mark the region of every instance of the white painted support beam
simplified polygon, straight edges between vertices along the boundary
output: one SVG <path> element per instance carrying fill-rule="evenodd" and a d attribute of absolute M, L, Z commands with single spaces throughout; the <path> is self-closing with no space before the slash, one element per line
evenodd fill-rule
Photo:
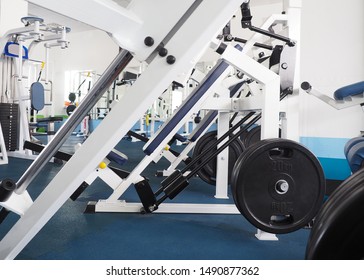
<path fill-rule="evenodd" d="M 0 242 L 0 259 L 14 259 L 19 253 L 49 220 L 112 149 L 128 131 L 136 121 L 168 86 L 176 76 L 189 70 L 198 60 L 204 50 L 208 47 L 210 42 L 229 20 L 240 5 L 240 0 L 231 0 L 225 1 L 215 0 L 213 1 L 202 1 L 192 14 L 176 32 L 165 46 L 176 59 L 173 65 L 168 64 L 164 57 L 156 57 L 133 85 L 123 98 L 123 102 L 118 102 L 102 122 L 42 192 L 27 211 Z M 102 12 L 97 16 L 102 17 Z"/>

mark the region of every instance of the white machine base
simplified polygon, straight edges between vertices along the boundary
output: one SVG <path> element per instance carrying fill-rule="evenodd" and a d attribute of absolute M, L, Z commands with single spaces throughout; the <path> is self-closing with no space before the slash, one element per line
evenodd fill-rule
<path fill-rule="evenodd" d="M 165 203 L 160 205 L 158 209 L 153 213 L 168 213 L 209 214 L 240 214 L 240 213 L 234 204 L 202 204 L 180 203 Z M 107 200 L 101 200 L 94 204 L 88 205 L 88 208 L 95 207 L 93 212 L 115 212 L 136 213 L 140 213 L 143 207 L 141 203 L 133 203 L 127 202 L 123 200 L 108 202 Z"/>
<path fill-rule="evenodd" d="M 268 233 L 260 230 L 258 229 L 256 234 L 255 235 L 258 240 L 269 241 L 278 241 L 278 239 L 275 234 Z"/>

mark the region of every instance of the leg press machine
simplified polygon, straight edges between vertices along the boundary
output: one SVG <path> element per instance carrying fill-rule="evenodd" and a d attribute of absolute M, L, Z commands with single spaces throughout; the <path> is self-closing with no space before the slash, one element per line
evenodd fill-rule
<path fill-rule="evenodd" d="M 141 204 L 134 205 L 118 199 L 131 184 L 136 184 L 143 179 L 140 175 L 150 162 L 157 158 L 182 125 L 186 122 L 191 115 L 201 109 L 211 110 L 207 116 L 205 126 L 199 127 L 199 134 L 191 142 L 196 141 L 207 129 L 214 119 L 219 118 L 218 137 L 228 131 L 229 113 L 235 112 L 261 111 L 261 139 L 278 137 L 280 105 L 281 77 L 246 54 L 263 35 L 255 33 L 240 50 L 216 39 L 218 34 L 246 0 L 213 0 L 209 1 L 195 0 L 160 0 L 156 1 L 140 0 L 132 0 L 122 6 L 110 0 L 66 0 L 62 1 L 30 0 L 28 1 L 81 21 L 107 32 L 122 49 L 74 112 L 49 143 L 15 184 L 3 180 L 5 201 L 0 203 L 4 207 L 11 200 L 26 200 L 26 203 L 19 202 L 24 208 L 19 219 L 0 242 L 0 259 L 14 259 L 84 181 L 92 181 L 92 175 L 100 164 L 140 117 L 171 83 L 186 75 L 200 59 L 205 50 L 210 47 L 220 53 L 220 58 L 215 66 L 175 113 L 144 146 L 145 157 L 127 177 L 118 179 L 113 175 L 114 181 L 108 185 L 114 190 L 108 199 L 96 203 L 96 211 L 140 211 Z M 121 72 L 125 69 L 133 58 L 149 64 L 120 102 L 116 104 L 102 122 L 34 201 L 29 198 L 26 189 L 48 161 L 53 157 L 74 129 Z M 247 98 L 230 98 L 235 95 L 222 84 L 232 69 L 236 69 L 261 85 L 261 93 Z M 188 210 L 188 205 L 172 206 L 173 202 L 161 205 L 157 211 L 165 212 L 222 213 L 237 213 L 234 205 L 227 206 L 228 210 L 208 205 L 204 208 Z M 261 28 L 267 28 L 276 22 L 294 23 L 292 15 L 300 11 L 300 1 L 284 0 L 283 4 L 288 9 L 286 14 L 271 16 Z M 217 191 L 216 196 L 222 198 L 227 196 L 227 168 L 219 168 L 217 185 L 222 185 L 222 189 Z M 226 166 L 223 158 L 228 156 L 226 148 L 217 165 Z M 162 48 L 167 51 L 168 55 L 160 52 Z M 258 230 L 258 235 L 265 233 Z"/>

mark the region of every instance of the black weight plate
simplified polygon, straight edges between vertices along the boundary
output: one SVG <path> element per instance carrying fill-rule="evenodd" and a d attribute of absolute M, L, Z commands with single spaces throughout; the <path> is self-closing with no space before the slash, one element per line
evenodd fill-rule
<path fill-rule="evenodd" d="M 3 122 L 1 122 L 1 126 L 3 127 L 3 130 L 8 129 L 16 128 L 18 123 L 18 122 L 15 121 L 10 123 L 8 122 L 9 123 Z"/>
<path fill-rule="evenodd" d="M 1 112 L 0 110 L 0 118 L 3 119 L 9 119 L 9 116 L 12 116 L 17 115 L 17 111 L 15 112 L 16 111 L 12 111 L 2 110 L 0 107 Z"/>
<path fill-rule="evenodd" d="M 243 143 L 245 148 L 246 148 L 257 142 L 261 140 L 261 128 L 260 126 L 256 126 L 251 129 L 243 133 L 241 139 Z"/>
<path fill-rule="evenodd" d="M 8 115 L 4 116 L 0 116 L 0 120 L 2 124 L 3 122 L 6 123 L 17 121 L 18 117 L 17 115 Z"/>
<path fill-rule="evenodd" d="M 0 106 L 0 110 L 3 112 L 18 112 L 19 107 L 17 106 Z"/>
<path fill-rule="evenodd" d="M 17 132 L 9 132 L 3 131 L 4 133 L 4 139 L 15 138 L 17 138 Z"/>
<path fill-rule="evenodd" d="M 332 212 L 337 206 L 338 201 L 340 201 L 350 194 L 351 190 L 351 185 L 356 185 L 364 183 L 363 173 L 359 171 L 348 178 L 337 187 L 331 194 L 317 215 L 314 222 L 314 226 L 311 231 L 310 239 L 314 240 L 316 238 L 316 234 L 320 234 L 321 228 L 324 224 L 323 221 L 326 221 L 328 213 Z"/>
<path fill-rule="evenodd" d="M 0 107 L 1 116 L 8 115 L 17 114 L 18 112 L 18 107 L 10 107 L 12 108 L 6 107 Z"/>
<path fill-rule="evenodd" d="M 1 104 L 0 107 L 0 109 L 5 111 L 6 110 L 13 110 L 17 111 L 18 109 L 18 105 L 10 104 Z"/>
<path fill-rule="evenodd" d="M 1 123 L 6 123 L 17 122 L 18 120 L 18 115 L 9 115 L 4 118 L 0 118 Z"/>
<path fill-rule="evenodd" d="M 4 135 L 17 134 L 18 129 L 16 128 L 18 127 L 9 127 L 11 128 L 2 127 L 2 130 Z"/>
<path fill-rule="evenodd" d="M 364 244 L 362 241 L 362 234 L 364 230 L 364 170 L 361 170 L 344 181 L 341 186 L 332 193 L 318 214 L 311 232 L 306 249 L 306 259 L 364 259 Z"/>
<path fill-rule="evenodd" d="M 4 135 L 4 139 L 6 143 L 10 143 L 8 142 L 12 143 L 17 141 L 17 134 L 10 134 L 12 135 L 8 134 L 10 135 Z"/>
<path fill-rule="evenodd" d="M 363 141 L 364 141 L 364 137 L 360 136 L 361 137 L 356 137 L 351 139 L 345 144 L 344 149 L 344 154 L 346 157 L 349 151 L 354 145 Z"/>
<path fill-rule="evenodd" d="M 3 131 L 17 130 L 17 126 L 14 122 L 14 124 L 1 124 L 1 125 L 3 129 Z"/>
<path fill-rule="evenodd" d="M 196 144 L 193 154 L 193 157 L 195 157 L 202 153 L 204 153 L 209 147 L 214 146 L 214 147 L 206 156 L 216 151 L 217 149 L 216 145 L 217 139 L 217 131 L 211 131 L 202 136 Z M 217 160 L 215 158 L 202 167 L 197 173 L 200 178 L 207 183 L 212 185 L 216 185 Z M 229 145 L 229 153 L 228 176 L 228 183 L 230 184 L 231 173 L 234 165 L 239 156 L 243 153 L 244 148 L 242 142 L 238 139 Z M 203 156 L 196 166 L 202 161 L 203 161 L 204 157 Z"/>
<path fill-rule="evenodd" d="M 68 98 L 70 102 L 74 102 L 76 99 L 76 93 L 71 92 L 68 97 Z"/>
<path fill-rule="evenodd" d="M 15 120 L 10 122 L 8 121 L 9 122 L 4 122 L 2 121 L 1 123 L 2 127 L 8 127 L 6 128 L 16 127 L 18 122 Z"/>
<path fill-rule="evenodd" d="M 287 233 L 297 230 L 307 225 L 317 213 L 323 202 L 325 191 L 325 181 L 322 168 L 316 157 L 308 150 L 301 145 L 293 141 L 282 139 L 267 139 L 256 143 L 249 147 L 237 161 L 233 169 L 231 183 L 234 200 L 237 207 L 247 220 L 260 229 L 264 231 L 276 234 Z M 288 185 L 288 190 L 284 192 L 277 187 L 283 182 Z"/>
<path fill-rule="evenodd" d="M 16 123 L 18 120 L 18 116 L 12 116 L 11 118 L 7 117 L 2 119 L 0 119 L 0 121 L 2 125 L 5 124 L 3 125 L 7 124 Z"/>
<path fill-rule="evenodd" d="M 6 131 L 2 131 L 4 132 L 4 139 L 10 138 L 14 137 L 17 138 L 17 134 L 16 130 L 15 132 L 9 131 L 11 132 Z"/>
<path fill-rule="evenodd" d="M 208 143 L 212 143 L 216 138 L 216 131 L 210 131 L 212 132 L 208 132 L 201 137 L 200 138 L 197 142 L 194 148 L 193 152 L 192 159 L 195 158 L 202 153 L 202 150 L 205 149 L 206 151 L 206 146 Z M 205 168 L 201 168 L 198 172 L 197 175 L 204 181 L 209 184 L 213 185 L 215 184 L 215 180 L 209 176 L 210 175 L 206 172 Z M 201 163 L 202 159 L 196 163 L 191 169 L 198 168 Z M 212 161 L 207 164 L 216 164 L 216 161 Z"/>
<path fill-rule="evenodd" d="M 76 108 L 76 106 L 72 104 L 68 106 L 67 105 L 66 112 L 69 117 Z"/>
<path fill-rule="evenodd" d="M 2 124 L 5 123 L 3 124 L 10 123 L 16 123 L 18 120 L 18 116 L 16 115 L 12 115 L 11 117 L 7 116 L 6 118 L 0 118 L 0 120 Z"/>
<path fill-rule="evenodd" d="M 322 207 L 315 218 L 313 227 L 311 230 L 310 236 L 309 240 L 313 240 L 318 237 L 315 235 L 320 234 L 321 228 L 324 224 L 323 221 L 325 221 L 326 217 L 329 212 L 333 211 L 333 207 L 336 207 L 337 200 L 341 200 L 344 196 L 345 198 L 348 193 L 350 193 L 350 189 L 346 187 L 346 181 L 344 181 L 341 185 L 334 190 Z M 310 242 L 313 243 L 315 242 Z"/>
<path fill-rule="evenodd" d="M 216 159 L 209 161 L 205 166 L 202 167 L 198 173 L 199 177 L 206 182 L 212 185 L 216 185 L 216 173 L 217 163 Z M 216 151 L 216 144 L 215 146 L 216 140 L 216 131 L 215 131 L 208 136 L 211 136 L 207 138 L 204 142 L 200 151 L 200 153 L 204 153 L 205 150 L 211 146 L 215 147 L 206 155 L 207 155 Z"/>
<path fill-rule="evenodd" d="M 0 103 L 0 108 L 5 108 L 18 107 L 18 104 L 12 103 Z"/>
<path fill-rule="evenodd" d="M 310 239 L 307 247 L 306 256 L 307 259 L 364 259 L 364 245 L 362 241 L 362 233 L 364 229 L 364 217 L 363 213 L 364 209 L 364 191 L 362 187 L 359 189 L 354 189 L 335 203 L 336 208 L 332 208 L 332 211 L 327 212 L 325 216 L 326 219 L 321 221 L 321 225 L 320 230 L 316 230 L 314 237 Z"/>
<path fill-rule="evenodd" d="M 245 148 L 246 148 L 255 143 L 256 143 L 261 140 L 261 127 L 262 126 L 258 125 L 247 131 L 243 132 L 241 139 L 243 143 Z M 279 129 L 279 139 L 281 136 L 281 129 Z"/>
<path fill-rule="evenodd" d="M 3 128 L 3 133 L 5 138 L 5 135 L 13 135 L 17 134 L 17 128 L 13 128 L 9 129 Z"/>

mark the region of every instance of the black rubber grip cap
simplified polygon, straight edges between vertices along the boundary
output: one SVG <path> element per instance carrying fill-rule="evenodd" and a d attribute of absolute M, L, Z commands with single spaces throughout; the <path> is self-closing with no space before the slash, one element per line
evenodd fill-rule
<path fill-rule="evenodd" d="M 301 88 L 306 91 L 311 89 L 311 86 L 309 82 L 306 81 L 301 84 Z"/>
<path fill-rule="evenodd" d="M 10 197 L 13 192 L 16 188 L 16 184 L 13 180 L 6 178 L 0 182 L 0 202 L 6 202 Z"/>

